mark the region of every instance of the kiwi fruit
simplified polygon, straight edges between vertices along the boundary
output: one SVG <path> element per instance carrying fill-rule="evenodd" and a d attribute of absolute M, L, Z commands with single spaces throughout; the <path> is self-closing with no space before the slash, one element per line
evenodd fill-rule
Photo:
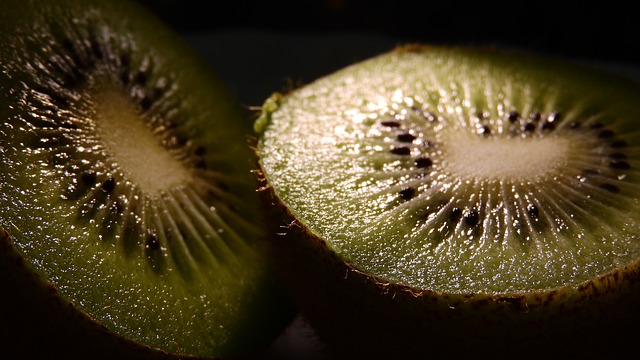
<path fill-rule="evenodd" d="M 141 5 L 130 1 L 4 1 L 0 15 L 0 117 L 0 288 L 2 357 L 14 354 L 26 359 L 43 354 L 50 358 L 220 358 L 249 354 L 269 344 L 293 319 L 294 309 L 279 285 L 272 262 L 265 254 L 266 242 L 248 139 L 252 132 L 252 120 L 209 66 L 170 28 Z"/>
<path fill-rule="evenodd" d="M 632 81 L 590 65 L 523 50 L 483 47 L 403 45 L 356 63 L 287 92 L 276 92 L 264 102 L 255 122 L 257 163 L 262 201 L 272 224 L 272 248 L 279 260 L 281 277 L 312 326 L 337 356 L 368 358 L 429 358 L 436 355 L 478 358 L 623 354 L 633 348 L 634 329 L 639 319 L 640 293 L 640 86 Z"/>

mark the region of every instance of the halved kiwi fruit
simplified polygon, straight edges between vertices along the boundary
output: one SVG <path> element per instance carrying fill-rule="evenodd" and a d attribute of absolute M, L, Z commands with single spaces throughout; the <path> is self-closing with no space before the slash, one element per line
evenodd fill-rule
<path fill-rule="evenodd" d="M 216 76 L 176 34 L 138 4 L 122 1 L 26 1 L 4 1 L 0 13 L 0 164 L 0 324 L 2 335 L 1 355 L 18 354 L 23 358 L 40 353 L 67 358 L 214 357 L 238 356 L 268 344 L 292 319 L 293 311 L 277 281 L 270 260 L 265 256 L 264 219 L 260 212 L 248 141 L 252 124 L 246 113 Z"/>
<path fill-rule="evenodd" d="M 640 90 L 638 84 L 594 68 L 564 60 L 515 51 L 477 48 L 407 45 L 353 65 L 287 93 L 276 93 L 265 102 L 254 127 L 259 135 L 257 153 L 263 186 L 261 193 L 274 225 L 272 242 L 282 265 L 282 278 L 320 336 L 340 354 L 390 358 L 442 355 L 460 356 L 613 354 L 631 349 L 640 305 Z"/>

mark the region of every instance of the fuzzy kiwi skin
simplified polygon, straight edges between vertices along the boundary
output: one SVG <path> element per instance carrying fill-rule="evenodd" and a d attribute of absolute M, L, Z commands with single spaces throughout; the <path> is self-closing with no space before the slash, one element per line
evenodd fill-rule
<path fill-rule="evenodd" d="M 363 271 L 334 252 L 328 242 L 310 230 L 279 197 L 258 161 L 256 165 L 262 184 L 260 193 L 265 211 L 270 215 L 272 252 L 277 259 L 281 276 L 293 297 L 318 334 L 337 358 L 412 358 L 434 358 L 445 356 L 456 358 L 491 358 L 506 357 L 529 358 L 595 356 L 622 356 L 634 351 L 636 334 L 633 329 L 640 319 L 640 259 L 585 282 L 552 289 L 494 295 L 474 293 L 444 293 L 397 284 Z M 265 105 L 258 122 L 268 121 L 275 108 L 268 108 L 271 100 L 288 96 L 276 93 Z M 429 51 L 422 44 L 393 50 L 398 51 Z M 260 148 L 256 145 L 259 159 Z"/>
<path fill-rule="evenodd" d="M 60 286 L 43 276 L 43 269 L 36 269 L 18 244 L 30 230 L 24 224 L 19 226 L 12 225 L 11 220 L 14 210 L 24 212 L 28 204 L 19 210 L 20 200 L 9 199 L 1 184 L 0 189 L 0 288 L 0 357 L 6 358 L 127 359 L 165 359 L 233 357 L 255 351 L 279 335 L 292 319 L 294 310 L 279 290 L 268 261 L 260 255 L 263 244 L 259 238 L 247 239 L 253 249 L 243 254 L 248 256 L 246 268 L 257 269 L 253 280 L 239 279 L 238 283 L 246 285 L 238 302 L 249 305 L 229 330 L 234 335 L 224 343 L 214 343 L 222 349 L 219 353 L 189 355 L 180 343 L 162 339 L 162 349 L 143 344 L 121 335 L 98 321 L 82 308 L 83 304 L 69 300 L 64 296 Z M 217 108 L 212 114 L 230 115 L 228 121 L 244 121 L 242 110 L 226 90 L 217 83 L 217 79 L 184 43 L 164 25 L 135 3 L 126 1 L 71 1 L 50 2 L 34 1 L 4 1 L 0 10 L 0 37 L 5 45 L 0 53 L 0 91 L 3 95 L 0 100 L 0 133 L 5 134 L 8 118 L 16 116 L 15 91 L 20 88 L 22 64 L 14 64 L 7 60 L 12 52 L 20 52 L 26 56 L 29 49 L 21 49 L 18 39 L 32 28 L 34 18 L 42 19 L 53 14 L 64 14 L 65 19 L 82 19 L 85 11 L 95 11 L 91 14 L 118 14 L 112 19 L 116 25 L 134 31 L 144 31 L 154 41 L 159 41 L 165 50 L 169 48 L 176 52 L 166 51 L 166 60 L 175 66 L 171 71 L 181 72 L 180 65 L 190 68 L 182 72 L 188 80 L 201 79 L 205 85 L 194 90 L 204 90 Z M 56 224 L 42 224 L 34 220 L 29 226 L 41 228 L 72 226 L 63 222 Z M 4 160 L 4 139 L 0 148 L 0 159 Z M 211 327 L 202 332 L 209 332 L 219 325 L 211 322 Z M 238 147 L 245 146 L 245 139 L 240 137 Z M 261 219 L 251 218 L 252 223 L 259 224 Z M 184 329 L 183 333 L 189 334 L 191 329 Z M 215 307 L 215 299 L 209 305 Z M 19 146 L 11 143 L 8 147 Z M 133 308 L 130 313 L 136 316 Z M 265 280 L 251 283 L 257 279 Z"/>
<path fill-rule="evenodd" d="M 632 326 L 640 321 L 640 261 L 578 285 L 559 288 L 549 292 L 537 291 L 521 294 L 488 295 L 478 294 L 447 294 L 395 284 L 359 270 L 333 252 L 324 240 L 309 231 L 281 202 L 271 187 L 265 185 L 261 192 L 265 209 L 272 214 L 272 253 L 277 259 L 282 280 L 314 329 L 335 357 L 348 359 L 427 358 L 442 356 L 481 358 L 495 358 L 507 354 L 522 358 L 552 356 L 606 356 L 627 354 L 633 348 L 635 333 Z"/>

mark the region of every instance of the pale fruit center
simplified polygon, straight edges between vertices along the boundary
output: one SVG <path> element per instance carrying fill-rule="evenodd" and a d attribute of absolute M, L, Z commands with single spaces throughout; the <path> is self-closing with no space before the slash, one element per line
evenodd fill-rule
<path fill-rule="evenodd" d="M 557 173 L 558 168 L 565 166 L 569 151 L 569 143 L 564 139 L 557 137 L 498 138 L 498 137 L 484 138 L 475 134 L 457 132 L 450 135 L 446 142 L 445 158 L 448 162 L 446 167 L 453 175 L 466 180 L 479 180 L 534 181 L 543 179 L 552 174 Z"/>
<path fill-rule="evenodd" d="M 129 97 L 124 94 L 121 89 L 110 87 L 101 87 L 97 92 L 95 105 L 96 117 L 96 130 L 107 151 L 125 174 L 146 193 L 150 195 L 156 195 L 175 185 L 186 183 L 191 177 L 187 169 L 167 151 L 142 120 L 138 111 Z"/>

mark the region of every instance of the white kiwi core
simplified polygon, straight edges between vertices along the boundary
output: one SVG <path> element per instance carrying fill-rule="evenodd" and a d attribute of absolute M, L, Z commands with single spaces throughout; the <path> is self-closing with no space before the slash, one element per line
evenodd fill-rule
<path fill-rule="evenodd" d="M 119 89 L 114 87 L 104 86 L 97 89 L 95 105 L 96 117 L 96 131 L 106 149 L 125 174 L 146 193 L 152 196 L 160 194 L 161 192 L 174 186 L 184 184 L 192 178 L 189 171 L 163 147 L 159 140 L 145 124 L 140 117 L 139 111 L 132 102 L 130 98 Z"/>
<path fill-rule="evenodd" d="M 458 131 L 450 135 L 445 143 L 451 145 L 446 147 L 447 168 L 452 175 L 461 179 L 471 180 L 524 181 L 534 181 L 542 179 L 557 172 L 557 169 L 565 165 L 568 157 L 569 149 L 569 141 L 558 137 L 516 138 L 482 138 L 468 132 Z"/>

